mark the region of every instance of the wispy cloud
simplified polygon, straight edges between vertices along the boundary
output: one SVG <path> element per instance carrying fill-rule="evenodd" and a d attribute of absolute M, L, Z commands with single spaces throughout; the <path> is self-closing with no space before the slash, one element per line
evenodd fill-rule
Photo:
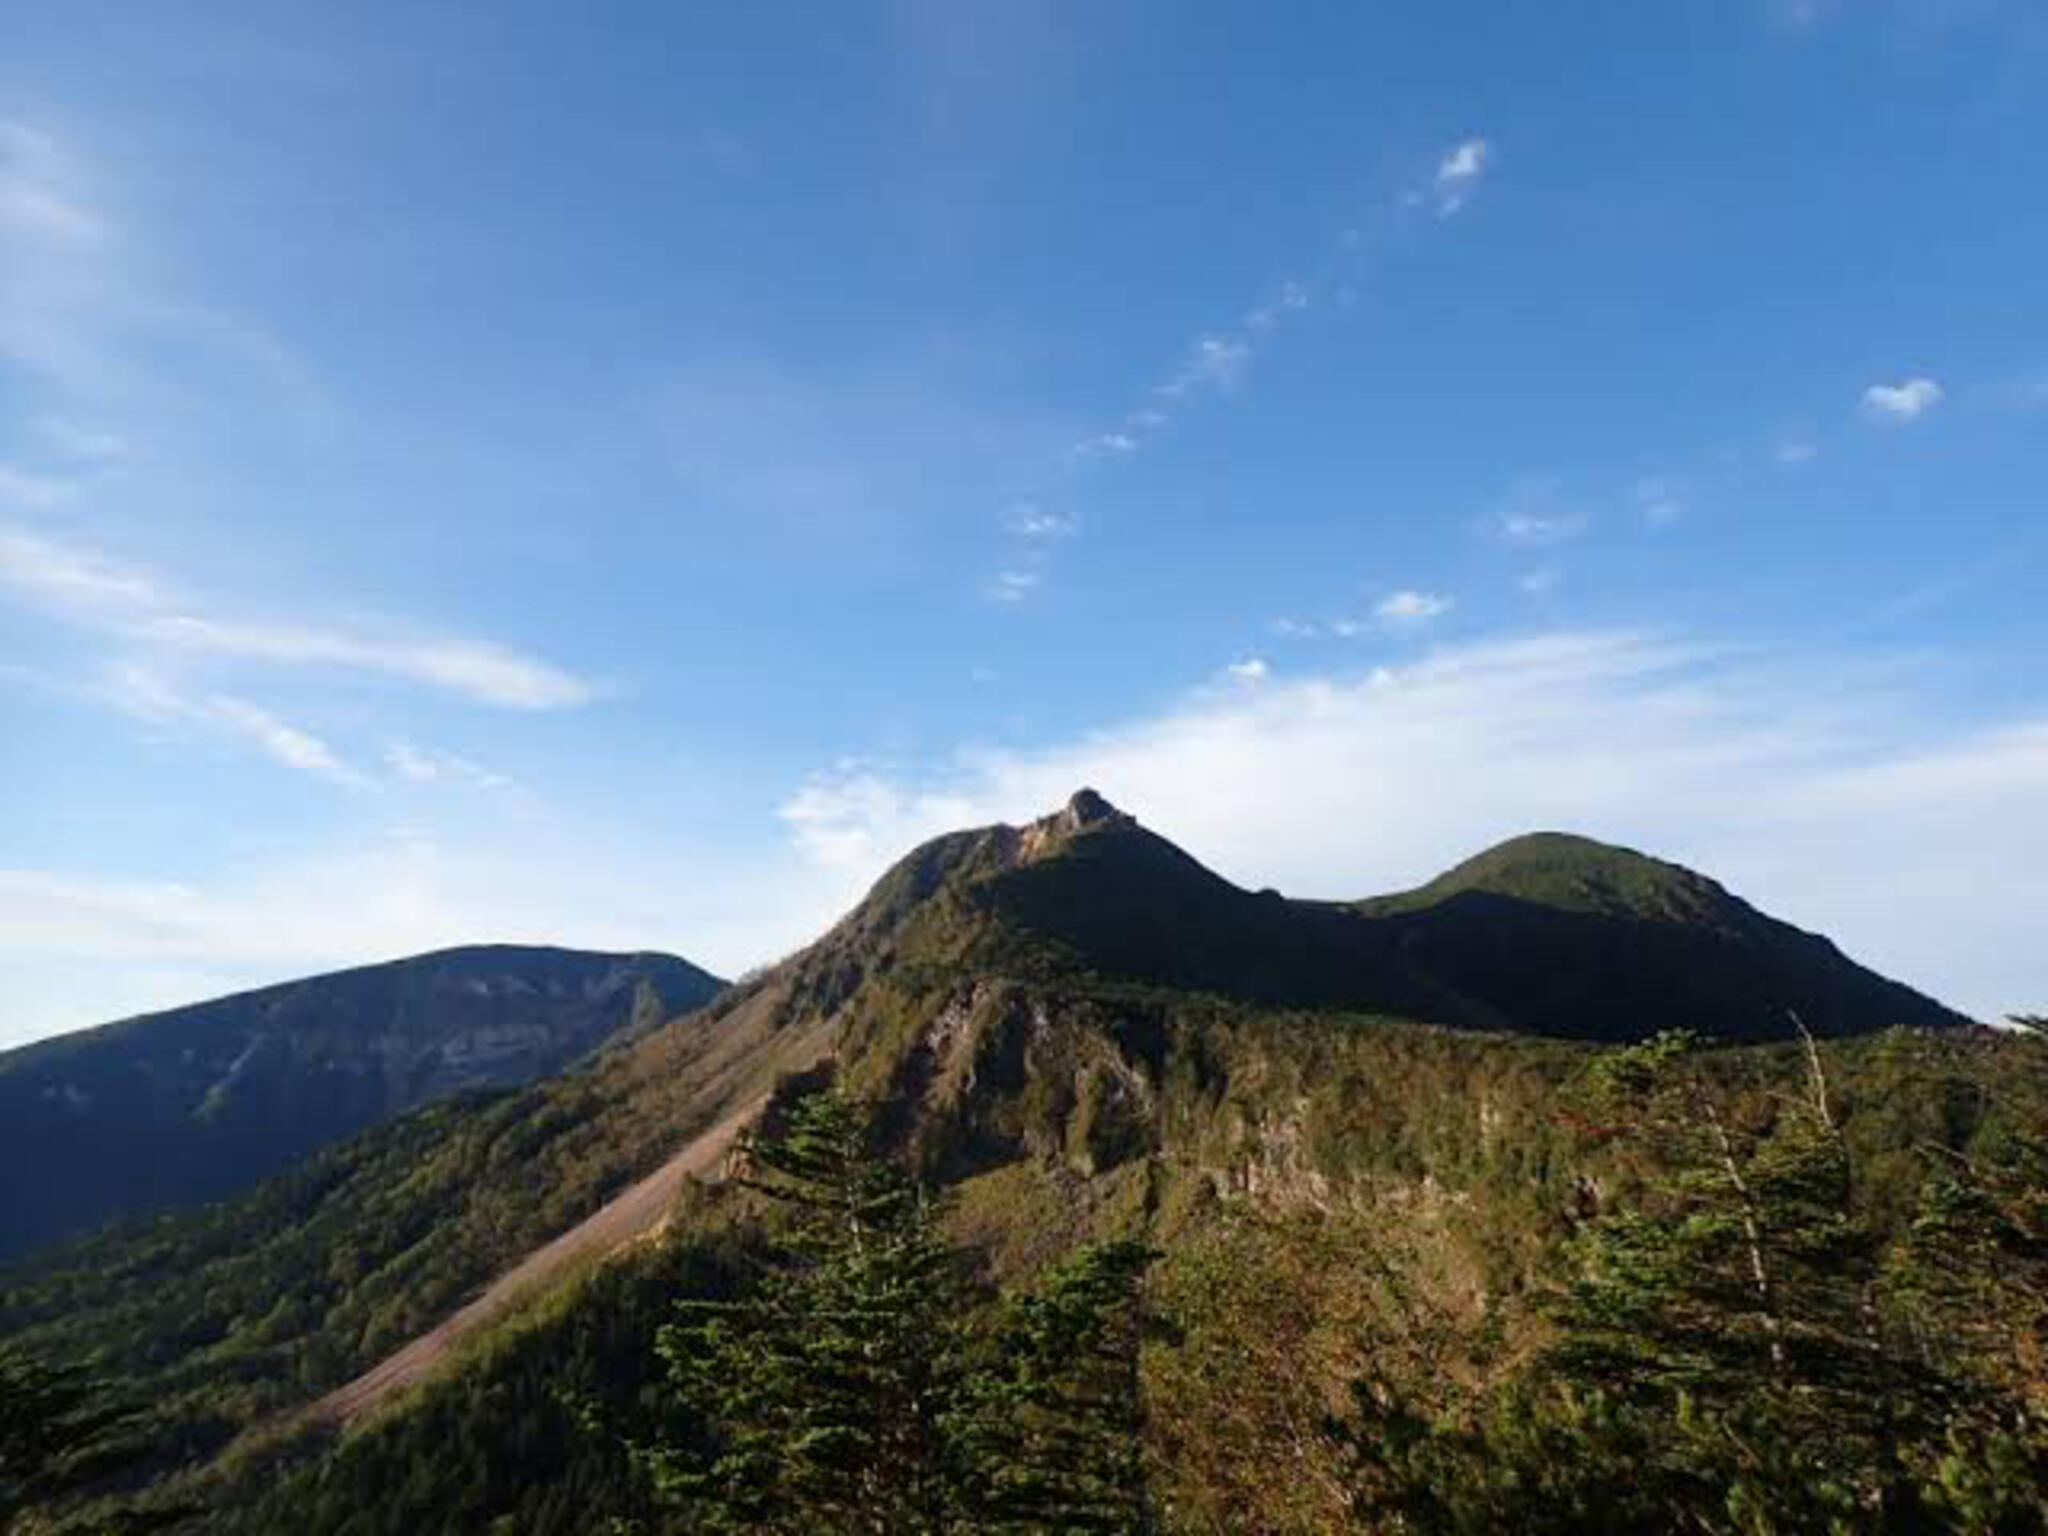
<path fill-rule="evenodd" d="M 1470 138 L 1456 145 L 1439 159 L 1433 181 L 1433 198 L 1438 217 L 1448 217 L 1459 211 L 1475 192 L 1491 158 L 1490 144 L 1483 138 Z"/>
<path fill-rule="evenodd" d="M 1107 459 L 1121 459 L 1138 453 L 1201 398 L 1235 394 L 1257 352 L 1288 318 L 1314 308 L 1322 293 L 1340 310 L 1356 304 L 1358 292 L 1353 281 L 1329 279 L 1315 285 L 1290 277 L 1242 312 L 1233 325 L 1201 334 L 1147 391 L 1141 404 L 1127 411 L 1116 424 L 1078 439 L 1065 453 L 1061 468 L 1071 473 Z M 1472 137 L 1442 152 L 1426 190 L 1413 190 L 1396 197 L 1395 203 L 1432 202 L 1442 217 L 1458 211 L 1476 189 L 1491 159 L 1488 141 Z M 1004 572 L 984 588 L 991 601 L 1014 602 L 1021 594 Z M 1364 237 L 1354 226 L 1340 230 L 1336 243 L 1353 264 Z"/>
<path fill-rule="evenodd" d="M 485 791 L 509 790 L 515 787 L 512 779 L 456 754 L 418 745 L 404 738 L 396 738 L 386 744 L 383 761 L 396 779 L 415 784 L 454 784 Z"/>
<path fill-rule="evenodd" d="M 54 139 L 21 121 L 0 119 L 0 227 L 16 240 L 70 248 L 98 241 L 106 234 L 102 218 L 76 193 L 77 172 Z"/>
<path fill-rule="evenodd" d="M 160 727 L 194 727 L 216 730 L 253 747 L 277 763 L 342 788 L 359 791 L 374 787 L 370 777 L 348 763 L 321 737 L 240 696 L 229 693 L 188 694 L 147 664 L 129 663 L 112 669 L 101 691 L 117 708 Z"/>
<path fill-rule="evenodd" d="M 1819 455 L 1818 445 L 1808 439 L 1790 439 L 1779 444 L 1773 454 L 1775 461 L 1783 465 L 1798 465 L 1810 462 Z"/>
<path fill-rule="evenodd" d="M 37 607 L 157 655 L 178 654 L 287 666 L 310 665 L 388 676 L 499 708 L 545 710 L 574 707 L 597 697 L 596 685 L 556 665 L 489 641 L 464 637 L 387 635 L 355 628 L 267 624 L 206 615 L 171 597 L 164 583 L 147 571 L 113 561 L 99 553 L 19 528 L 0 524 L 0 585 Z"/>
<path fill-rule="evenodd" d="M 1019 502 L 1013 504 L 1006 513 L 1005 522 L 1009 531 L 1021 539 L 1042 542 L 1058 540 L 1073 535 L 1080 527 L 1076 515 L 1051 511 L 1036 502 Z"/>
<path fill-rule="evenodd" d="M 1454 600 L 1446 595 L 1411 589 L 1404 589 L 1390 593 L 1375 605 L 1374 616 L 1385 627 L 1393 629 L 1412 629 L 1424 625 L 1448 612 L 1454 605 Z"/>
<path fill-rule="evenodd" d="M 1081 457 L 1095 457 L 1105 455 L 1121 456 L 1135 452 L 1140 445 L 1136 437 L 1126 431 L 1114 430 L 1098 434 L 1085 440 L 1076 447 L 1076 454 Z"/>
<path fill-rule="evenodd" d="M 0 586 L 10 587 L 37 602 L 101 617 L 123 615 L 159 602 L 155 583 L 143 572 L 114 563 L 99 553 L 41 537 L 29 531 L 0 524 Z"/>
<path fill-rule="evenodd" d="M 1864 390 L 1861 403 L 1864 413 L 1872 419 L 1895 424 L 1906 424 L 1915 421 L 1942 401 L 1945 391 L 1937 381 L 1926 377 L 1912 377 L 1895 384 L 1875 384 Z"/>
<path fill-rule="evenodd" d="M 1194 344 L 1184 362 L 1154 389 L 1156 394 L 1176 400 L 1200 389 L 1229 390 L 1235 386 L 1252 352 L 1252 343 L 1241 338 L 1226 334 L 1201 336 Z"/>
<path fill-rule="evenodd" d="M 1242 685 L 1263 683 L 1270 675 L 1270 666 L 1263 658 L 1252 656 L 1228 664 L 1223 670 L 1223 674 L 1229 681 Z"/>
<path fill-rule="evenodd" d="M 1481 528 L 1499 543 L 1518 548 L 1538 548 L 1557 545 L 1577 538 L 1589 531 L 1593 522 L 1588 514 L 1565 500 L 1560 481 L 1544 474 L 1520 477 L 1481 521 Z"/>
<path fill-rule="evenodd" d="M 593 684 L 551 664 L 487 641 L 459 638 L 389 639 L 341 630 L 246 623 L 174 614 L 151 619 L 140 632 L 152 642 L 194 652 L 275 664 L 320 665 L 385 675 L 458 694 L 478 703 L 519 710 L 547 710 L 572 707 L 589 702 L 598 692 Z"/>
<path fill-rule="evenodd" d="M 1272 329 L 1288 312 L 1306 309 L 1310 303 L 1310 296 L 1306 287 L 1299 282 L 1287 281 L 1273 298 L 1258 305 L 1246 313 L 1243 324 L 1247 331 L 1258 333 Z"/>
<path fill-rule="evenodd" d="M 69 479 L 28 470 L 0 461 L 0 503 L 30 509 L 47 509 L 69 498 L 76 488 Z"/>
<path fill-rule="evenodd" d="M 1000 571 L 989 584 L 988 594 L 992 601 L 1003 604 L 1019 604 L 1041 586 L 1042 577 L 1039 571 L 1023 568 L 1011 568 Z"/>
<path fill-rule="evenodd" d="M 217 721 L 244 736 L 274 760 L 290 768 L 350 789 L 369 788 L 370 781 L 365 775 L 343 762 L 327 742 L 314 734 L 281 719 L 261 707 L 231 695 L 213 695 L 202 705 L 203 717 Z"/>
<path fill-rule="evenodd" d="M 1687 505 L 1680 487 L 1663 477 L 1647 477 L 1638 481 L 1634 488 L 1634 498 L 1644 523 L 1651 529 L 1668 528 L 1686 517 Z"/>

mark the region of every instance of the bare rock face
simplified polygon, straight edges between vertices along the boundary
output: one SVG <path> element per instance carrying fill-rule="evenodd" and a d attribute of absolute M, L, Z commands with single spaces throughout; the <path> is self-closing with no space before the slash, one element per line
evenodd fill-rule
<path fill-rule="evenodd" d="M 1132 821 L 1131 817 L 1119 810 L 1092 788 L 1084 787 L 1076 791 L 1058 815 L 1070 830 L 1078 830 L 1101 823 L 1119 820 Z"/>
<path fill-rule="evenodd" d="M 1054 855 L 1075 837 L 1094 830 L 1118 827 L 1136 827 L 1135 818 L 1119 810 L 1095 790 L 1084 787 L 1076 792 L 1062 808 L 1027 825 L 1018 836 L 1015 862 L 1028 863 Z"/>

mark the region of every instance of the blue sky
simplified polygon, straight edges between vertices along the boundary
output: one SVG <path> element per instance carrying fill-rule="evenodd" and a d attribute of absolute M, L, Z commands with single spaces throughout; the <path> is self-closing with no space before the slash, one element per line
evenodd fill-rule
<path fill-rule="evenodd" d="M 809 938 L 909 842 L 954 824 L 1035 815 L 1087 780 L 1242 883 L 1341 896 L 1405 885 L 1512 831 L 1564 825 L 1688 861 L 1866 960 L 1979 1013 L 2048 1004 L 2038 920 L 2048 859 L 2048 507 L 2048 13 L 2024 0 L 1690 0 L 1563 7 L 929 4 L 605 7 L 12 4 L 0 27 L 0 1044 L 311 969 L 474 938 L 669 948 L 733 973 Z"/>

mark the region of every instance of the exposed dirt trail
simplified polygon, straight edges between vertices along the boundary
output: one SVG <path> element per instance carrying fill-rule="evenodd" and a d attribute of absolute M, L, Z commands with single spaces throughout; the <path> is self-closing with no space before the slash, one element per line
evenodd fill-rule
<path fill-rule="evenodd" d="M 313 1405 L 311 1415 L 334 1422 L 345 1422 L 428 1375 L 461 1338 L 539 1292 L 579 1260 L 611 1252 L 660 1224 L 686 1180 L 713 1170 L 742 1131 L 767 1102 L 763 1093 L 696 1137 L 660 1167 L 620 1193 L 588 1218 L 533 1252 L 492 1282 L 482 1293 L 433 1328 Z"/>

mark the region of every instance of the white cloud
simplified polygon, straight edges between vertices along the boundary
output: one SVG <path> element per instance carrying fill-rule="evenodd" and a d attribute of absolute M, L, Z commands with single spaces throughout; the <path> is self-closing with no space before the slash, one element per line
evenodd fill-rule
<path fill-rule="evenodd" d="M 1914 421 L 1938 404 L 1945 395 L 1939 383 L 1927 377 L 1913 377 L 1894 385 L 1871 385 L 1863 394 L 1862 403 L 1865 413 L 1874 419 L 1902 424 Z"/>
<path fill-rule="evenodd" d="M 383 675 L 456 694 L 489 706 L 525 710 L 545 710 L 578 706 L 598 696 L 596 685 L 550 663 L 489 641 L 463 637 L 409 637 L 333 627 L 265 624 L 203 616 L 176 605 L 150 573 L 117 564 L 98 553 L 0 523 L 0 583 L 32 602 L 121 640 L 163 650 L 277 665 L 318 665 Z"/>
<path fill-rule="evenodd" d="M 332 629 L 225 621 L 180 614 L 167 614 L 150 620 L 139 632 L 154 643 L 190 651 L 265 663 L 324 665 L 386 675 L 422 685 L 439 688 L 496 707 L 536 711 L 578 706 L 596 697 L 596 686 L 551 664 L 487 641 L 461 638 L 391 639 Z"/>
<path fill-rule="evenodd" d="M 1248 343 L 1231 336 L 1210 335 L 1199 338 L 1183 365 L 1157 388 L 1157 394 L 1177 399 L 1201 387 L 1224 391 L 1234 388 L 1252 351 Z"/>
<path fill-rule="evenodd" d="M 1254 656 L 1227 665 L 1224 669 L 1224 674 L 1229 680 L 1241 684 L 1255 684 L 1264 682 L 1270 675 L 1269 664 L 1261 658 Z"/>
<path fill-rule="evenodd" d="M 2048 723 L 1959 733 L 1905 723 L 1893 676 L 1861 682 L 1834 658 L 1764 665 L 1628 633 L 1557 633 L 1439 651 L 1409 666 L 1197 692 L 1166 712 L 1032 750 L 969 750 L 931 777 L 871 776 L 857 796 L 804 798 L 804 845 L 836 850 L 835 886 L 847 890 L 924 837 L 960 826 L 1038 816 L 1087 783 L 1242 884 L 1345 898 L 1415 884 L 1495 840 L 1542 826 L 1584 831 L 1692 864 L 1788 919 L 1832 934 L 1855 956 L 1983 1015 L 2048 1000 L 2048 966 L 2038 946 L 2039 855 L 2048 844 Z"/>
<path fill-rule="evenodd" d="M 1585 513 L 1563 502 L 1558 481 L 1546 476 L 1528 476 L 1517 481 L 1486 520 L 1485 526 L 1501 543 L 1524 548 L 1551 546 L 1575 539 L 1588 531 L 1592 522 Z"/>
<path fill-rule="evenodd" d="M 159 594 L 147 574 L 115 564 L 94 552 L 43 538 L 23 529 L 0 525 L 0 583 L 39 602 L 91 612 L 131 610 L 156 603 Z"/>
<path fill-rule="evenodd" d="M 1560 543 L 1579 536 L 1586 531 L 1589 522 L 1582 513 L 1546 513 L 1524 510 L 1507 510 L 1498 515 L 1495 526 L 1499 535 L 1506 543 L 1522 546 L 1539 546 Z"/>
<path fill-rule="evenodd" d="M 322 738 L 243 698 L 231 694 L 191 695 L 145 664 L 129 664 L 112 669 L 98 691 L 101 698 L 127 713 L 162 728 L 195 727 L 222 732 L 251 746 L 282 765 L 350 790 L 373 788 L 373 780 L 347 762 Z"/>
<path fill-rule="evenodd" d="M 68 479 L 40 474 L 0 461 L 0 503 L 38 509 L 51 507 L 67 498 L 75 488 Z"/>
<path fill-rule="evenodd" d="M 1298 639 L 1315 638 L 1319 633 L 1319 629 L 1314 623 L 1287 616 L 1283 616 L 1273 619 L 1269 626 L 1274 633 L 1287 638 Z"/>
<path fill-rule="evenodd" d="M 198 707 L 199 717 L 216 721 L 247 738 L 264 753 L 285 766 L 347 788 L 358 789 L 369 787 L 369 778 L 342 761 L 324 740 L 279 718 L 256 705 L 229 695 L 215 695 Z"/>
<path fill-rule="evenodd" d="M 1440 217 L 1448 217 L 1462 208 L 1476 189 L 1490 159 L 1490 146 L 1485 139 L 1473 138 L 1460 143 L 1442 156 L 1436 169 L 1433 184 L 1435 206 Z"/>
<path fill-rule="evenodd" d="M 1553 563 L 1536 567 L 1521 573 L 1516 579 L 1517 588 L 1530 597 L 1544 597 L 1555 591 L 1562 582 L 1563 574 L 1561 567 Z"/>
<path fill-rule="evenodd" d="M 1006 517 L 1006 524 L 1011 532 L 1021 538 L 1036 541 L 1051 541 L 1066 538 L 1078 531 L 1079 521 L 1074 514 L 1049 511 L 1036 503 L 1020 502 L 1010 508 Z"/>
<path fill-rule="evenodd" d="M 505 790 L 515 787 L 511 779 L 456 754 L 416 745 L 402 737 L 387 742 L 384 754 L 385 765 L 397 778 L 415 784 L 454 783 L 485 791 Z"/>
<path fill-rule="evenodd" d="M 1634 495 L 1645 524 L 1653 529 L 1667 528 L 1681 520 L 1685 515 L 1687 508 L 1682 492 L 1671 482 L 1661 478 L 1651 477 L 1640 480 L 1634 488 Z"/>
<path fill-rule="evenodd" d="M 1306 309 L 1311 301 L 1307 287 L 1292 280 L 1284 283 L 1272 299 L 1255 307 L 1244 316 L 1244 327 L 1250 331 L 1260 332 L 1272 329 L 1287 312 Z"/>
<path fill-rule="evenodd" d="M 1013 567 L 999 572 L 989 585 L 987 591 L 991 600 L 1005 604 L 1021 603 L 1041 585 L 1041 575 L 1037 571 Z"/>
<path fill-rule="evenodd" d="M 0 119 L 0 229 L 9 235 L 8 245 L 22 240 L 59 248 L 94 242 L 105 234 L 103 222 L 76 190 L 77 173 L 54 139 L 22 122 Z"/>
<path fill-rule="evenodd" d="M 1374 607 L 1375 616 L 1385 626 L 1391 628 L 1412 628 L 1421 626 L 1449 611 L 1454 605 L 1454 600 L 1448 596 L 1411 589 L 1403 589 L 1389 594 Z"/>

